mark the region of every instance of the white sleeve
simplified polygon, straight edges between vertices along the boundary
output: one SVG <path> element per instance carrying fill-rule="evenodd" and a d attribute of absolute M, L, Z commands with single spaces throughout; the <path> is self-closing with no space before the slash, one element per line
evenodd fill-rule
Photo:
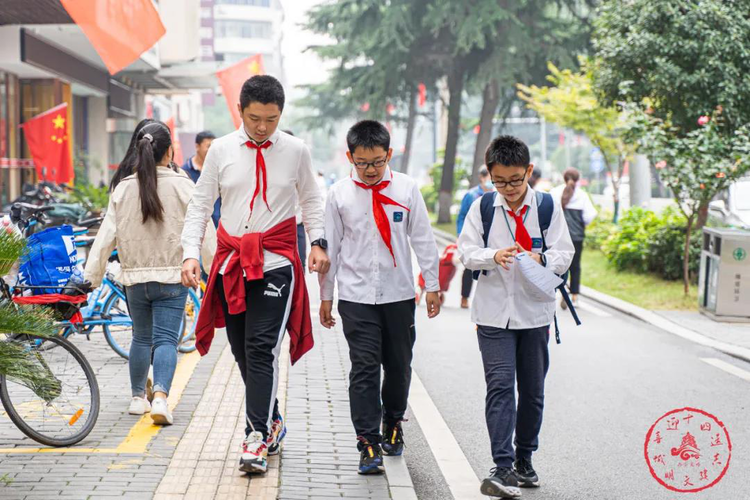
<path fill-rule="evenodd" d="M 109 258 L 116 247 L 116 218 L 114 198 L 114 193 L 111 193 L 106 215 L 98 231 L 95 239 L 87 258 L 84 273 L 84 280 L 91 282 L 93 287 L 97 288 L 101 284 Z"/>
<path fill-rule="evenodd" d="M 208 221 L 212 215 L 215 202 L 220 195 L 219 180 L 220 153 L 219 148 L 214 147 L 209 149 L 208 153 L 205 159 L 202 171 L 194 190 L 192 199 L 188 205 L 181 240 L 183 248 L 183 261 L 192 258 L 198 260 L 201 256 L 201 248 Z"/>
<path fill-rule="evenodd" d="M 496 268 L 497 264 L 494 259 L 496 249 L 488 248 L 484 248 L 483 233 L 483 227 L 481 219 L 480 206 L 481 196 L 472 205 L 466 217 L 462 231 L 458 239 L 458 252 L 461 261 L 467 269 L 474 270 L 492 270 Z"/>
<path fill-rule="evenodd" d="M 305 144 L 300 156 L 297 186 L 298 199 L 302 214 L 302 221 L 311 242 L 322 238 L 325 232 L 324 225 L 324 211 L 322 195 L 318 186 L 315 174 L 313 171 L 311 156 L 308 148 Z"/>
<path fill-rule="evenodd" d="M 431 224 L 424 200 L 415 182 L 412 189 L 410 212 L 408 218 L 407 234 L 409 235 L 410 243 L 416 255 L 425 284 L 425 292 L 436 292 L 440 291 L 439 280 L 439 256 Z"/>
<path fill-rule="evenodd" d="M 544 253 L 547 262 L 546 267 L 557 274 L 561 274 L 568 270 L 572 261 L 575 251 L 569 232 L 566 220 L 559 202 L 554 199 L 554 207 L 550 225 L 545 236 L 546 251 Z"/>
<path fill-rule="evenodd" d="M 319 275 L 319 279 L 321 300 L 333 300 L 334 292 L 339 256 L 344 233 L 343 222 L 340 216 L 335 198 L 335 189 L 330 189 L 327 197 L 325 209 L 325 238 L 328 244 L 327 255 L 330 261 L 330 267 L 328 272 L 323 275 Z"/>
<path fill-rule="evenodd" d="M 596 217 L 598 212 L 592 202 L 589 194 L 582 191 L 581 194 L 584 198 L 583 211 L 582 215 L 584 224 L 589 225 Z"/>

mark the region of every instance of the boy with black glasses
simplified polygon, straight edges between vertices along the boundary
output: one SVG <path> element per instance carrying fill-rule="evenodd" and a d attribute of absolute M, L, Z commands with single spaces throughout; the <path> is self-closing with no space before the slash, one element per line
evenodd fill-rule
<path fill-rule="evenodd" d="M 332 314 L 334 283 L 338 282 L 339 310 L 350 351 L 351 367 L 349 392 L 351 413 L 361 454 L 359 474 L 377 474 L 384 470 L 381 451 L 388 455 L 401 455 L 404 445 L 401 425 L 406 409 L 411 376 L 412 351 L 415 340 L 415 294 L 411 255 L 413 248 L 426 283 L 427 317 L 434 318 L 440 311 L 438 275 L 438 253 L 424 201 L 414 180 L 387 167 L 392 155 L 389 132 L 380 122 L 366 120 L 358 123 L 347 132 L 348 158 L 354 167 L 350 176 L 330 187 L 326 204 L 325 229 L 331 266 L 329 272 L 321 278 L 320 323 L 328 329 L 336 325 Z M 381 365 L 385 373 L 382 388 L 380 382 Z"/>

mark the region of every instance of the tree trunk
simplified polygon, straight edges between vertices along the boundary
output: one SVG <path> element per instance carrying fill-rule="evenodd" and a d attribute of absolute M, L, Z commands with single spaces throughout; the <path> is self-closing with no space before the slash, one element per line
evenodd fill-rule
<path fill-rule="evenodd" d="M 689 292 L 689 260 L 690 248 L 691 234 L 695 215 L 691 213 L 691 216 L 687 218 L 687 228 L 684 247 L 683 252 L 683 273 L 684 295 L 687 296 Z"/>
<path fill-rule="evenodd" d="M 611 162 L 607 155 L 603 155 L 603 159 L 606 168 L 610 175 L 611 182 L 613 190 L 613 223 L 618 223 L 619 207 L 619 193 L 620 177 L 616 176 L 616 172 L 613 170 Z M 618 172 L 619 170 L 619 158 L 618 160 Z M 602 149 L 600 146 L 600 152 Z"/>
<path fill-rule="evenodd" d="M 417 97 L 417 87 L 415 86 L 410 90 L 409 100 L 409 104 L 406 135 L 404 151 L 400 165 L 400 171 L 405 174 L 409 173 L 408 169 L 409 165 L 412 147 L 415 126 L 417 113 L 417 107 L 416 103 Z"/>
<path fill-rule="evenodd" d="M 451 223 L 450 208 L 453 202 L 454 180 L 454 174 L 460 128 L 460 118 L 465 71 L 463 64 L 457 60 L 455 66 L 447 78 L 449 93 L 448 126 L 446 147 L 439 194 L 438 223 Z"/>
<path fill-rule="evenodd" d="M 701 204 L 698 210 L 698 215 L 696 223 L 696 228 L 699 229 L 703 228 L 707 222 L 708 218 L 708 204 Z"/>
<path fill-rule="evenodd" d="M 483 102 L 480 117 L 479 127 L 480 127 L 476 142 L 470 185 L 473 186 L 477 184 L 479 179 L 479 169 L 484 163 L 485 150 L 489 144 L 492 137 L 493 121 L 499 102 L 500 97 L 497 79 L 492 79 L 486 84 L 483 94 Z"/>

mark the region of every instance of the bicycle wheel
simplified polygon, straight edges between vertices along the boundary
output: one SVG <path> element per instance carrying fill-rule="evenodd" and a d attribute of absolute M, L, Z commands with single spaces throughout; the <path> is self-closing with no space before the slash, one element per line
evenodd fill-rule
<path fill-rule="evenodd" d="M 107 298 L 103 306 L 101 315 L 105 320 L 103 327 L 104 335 L 107 342 L 114 351 L 123 358 L 128 359 L 130 347 L 132 340 L 132 319 L 130 318 L 127 303 L 124 296 L 114 291 L 111 292 Z"/>
<path fill-rule="evenodd" d="M 66 339 L 68 339 L 72 333 L 73 334 L 75 330 L 72 326 L 68 326 L 62 325 L 58 331 L 57 336 Z M 53 342 L 47 342 L 46 338 L 42 339 L 39 339 L 36 341 L 41 351 L 53 349 L 59 345 Z"/>
<path fill-rule="evenodd" d="M 99 414 L 100 400 L 99 388 L 94 371 L 82 353 L 71 342 L 59 337 L 44 338 L 44 342 L 56 343 L 58 348 L 51 350 L 41 350 L 37 341 L 40 337 L 29 335 L 20 335 L 7 341 L 21 343 L 33 364 L 40 370 L 51 376 L 53 383 L 42 389 L 37 386 L 36 391 L 16 378 L 0 375 L 0 400 L 10 419 L 25 435 L 42 444 L 57 447 L 74 445 L 84 439 L 91 431 L 95 425 Z"/>
<path fill-rule="evenodd" d="M 182 333 L 180 342 L 178 346 L 179 352 L 184 353 L 192 352 L 196 349 L 195 340 L 195 329 L 201 305 L 201 301 L 198 295 L 194 289 L 190 288 L 188 292 L 188 296 L 180 330 Z"/>

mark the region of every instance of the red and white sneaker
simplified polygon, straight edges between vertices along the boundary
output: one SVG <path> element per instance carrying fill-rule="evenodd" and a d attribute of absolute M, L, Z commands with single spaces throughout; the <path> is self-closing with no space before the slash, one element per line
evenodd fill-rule
<path fill-rule="evenodd" d="M 268 451 L 268 455 L 271 456 L 279 454 L 281 450 L 283 440 L 287 432 L 287 429 L 284 423 L 283 417 L 279 415 L 277 419 L 274 420 L 267 441 Z"/>
<path fill-rule="evenodd" d="M 247 473 L 256 474 L 261 474 L 267 472 L 267 463 L 268 447 L 260 432 L 251 432 L 246 438 L 242 445 L 242 453 L 240 459 L 240 470 Z"/>

